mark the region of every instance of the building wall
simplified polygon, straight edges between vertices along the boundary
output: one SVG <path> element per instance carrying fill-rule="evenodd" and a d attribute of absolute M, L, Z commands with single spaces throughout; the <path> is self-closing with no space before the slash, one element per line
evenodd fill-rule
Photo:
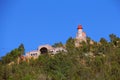
<path fill-rule="evenodd" d="M 29 57 L 38 57 L 40 54 L 40 52 L 36 50 L 35 51 L 31 51 L 26 53 L 26 56 Z"/>
<path fill-rule="evenodd" d="M 41 55 L 40 49 L 44 47 L 47 48 L 49 54 L 56 54 L 60 52 L 67 52 L 67 50 L 65 48 L 61 47 L 59 47 L 55 48 L 47 44 L 48 45 L 42 45 L 38 47 L 38 50 L 31 51 L 27 53 L 26 54 L 27 57 L 37 57 Z"/>

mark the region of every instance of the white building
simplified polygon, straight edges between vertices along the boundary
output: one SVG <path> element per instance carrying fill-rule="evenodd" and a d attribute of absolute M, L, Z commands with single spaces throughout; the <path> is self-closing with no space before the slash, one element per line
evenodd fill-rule
<path fill-rule="evenodd" d="M 39 55 L 48 53 L 51 54 L 56 54 L 60 52 L 67 52 L 66 49 L 62 48 L 64 47 L 59 47 L 55 48 L 47 44 L 45 45 L 43 45 L 39 46 L 37 50 L 31 51 L 26 53 L 27 58 L 28 57 L 32 57 L 37 58 Z"/>
<path fill-rule="evenodd" d="M 87 33 L 83 32 L 83 28 L 82 25 L 78 25 L 77 31 L 78 30 L 76 35 L 75 42 L 75 46 L 78 47 L 80 43 L 80 42 L 85 41 L 86 43 L 86 34 Z"/>
<path fill-rule="evenodd" d="M 26 53 L 26 57 L 32 57 L 37 58 L 40 54 L 41 53 L 37 50 L 34 50 Z"/>

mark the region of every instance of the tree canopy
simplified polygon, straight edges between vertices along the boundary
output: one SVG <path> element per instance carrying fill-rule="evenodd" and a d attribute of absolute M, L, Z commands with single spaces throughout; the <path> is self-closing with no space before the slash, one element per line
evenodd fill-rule
<path fill-rule="evenodd" d="M 103 38 L 101 38 L 99 42 L 94 42 L 94 44 L 89 44 L 89 43 L 91 39 L 89 37 L 87 43 L 81 42 L 82 46 L 79 47 L 75 47 L 75 39 L 70 37 L 66 42 L 66 45 L 67 53 L 61 52 L 53 56 L 48 55 L 50 54 L 41 55 L 35 60 L 31 59 L 29 63 L 25 62 L 20 63 L 18 66 L 17 62 L 10 66 L 8 66 L 8 62 L 9 63 L 16 60 L 17 57 L 24 54 L 25 52 L 24 45 L 22 44 L 17 48 L 6 54 L 6 56 L 2 57 L 0 61 L 0 80 L 120 80 L 120 38 L 113 34 L 111 34 L 110 37 L 110 42 Z M 56 46 L 61 46 L 61 43 L 57 43 L 53 46 L 58 47 Z"/>

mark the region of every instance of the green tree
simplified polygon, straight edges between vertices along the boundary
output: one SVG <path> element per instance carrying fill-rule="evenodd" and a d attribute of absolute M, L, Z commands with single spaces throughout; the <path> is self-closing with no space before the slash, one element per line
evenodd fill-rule
<path fill-rule="evenodd" d="M 24 55 L 25 53 L 24 45 L 23 44 L 19 44 L 21 45 L 18 47 L 19 55 Z"/>
<path fill-rule="evenodd" d="M 117 46 L 117 41 L 119 41 L 119 38 L 114 34 L 110 34 L 109 36 L 112 44 L 113 46 Z"/>
<path fill-rule="evenodd" d="M 55 47 L 61 47 L 65 46 L 61 43 L 63 42 L 58 42 L 60 43 L 55 43 L 55 44 L 51 46 Z"/>
<path fill-rule="evenodd" d="M 19 56 L 23 55 L 25 50 L 24 47 L 24 45 L 22 43 L 19 47 L 6 54 L 6 56 L 3 56 L 1 61 L 3 62 L 1 63 L 7 64 L 5 63 L 10 63 L 11 61 L 15 61 L 18 57 Z"/>
<path fill-rule="evenodd" d="M 75 51 L 75 40 L 71 37 L 67 40 L 66 44 L 66 48 L 69 53 L 70 51 L 70 53 Z"/>
<path fill-rule="evenodd" d="M 106 45 L 108 43 L 106 39 L 105 38 L 101 38 L 100 41 L 101 44 Z"/>

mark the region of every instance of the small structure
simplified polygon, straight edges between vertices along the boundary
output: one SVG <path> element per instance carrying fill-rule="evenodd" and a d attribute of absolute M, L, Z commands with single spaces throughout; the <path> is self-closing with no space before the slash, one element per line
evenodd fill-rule
<path fill-rule="evenodd" d="M 48 44 L 44 45 L 42 45 L 38 47 L 38 51 L 42 54 L 47 54 L 45 53 L 53 52 L 54 48 Z"/>
<path fill-rule="evenodd" d="M 37 50 L 34 50 L 26 53 L 26 57 L 32 57 L 37 58 L 40 54 L 41 53 Z"/>
<path fill-rule="evenodd" d="M 75 45 L 76 47 L 81 46 L 78 44 L 81 44 L 79 43 L 83 41 L 86 42 L 86 34 L 87 33 L 83 32 L 83 28 L 82 25 L 78 25 L 77 31 L 78 29 L 78 31 L 76 35 L 75 41 Z"/>
<path fill-rule="evenodd" d="M 37 58 L 41 55 L 44 54 L 53 54 L 51 55 L 56 54 L 60 52 L 67 52 L 67 50 L 65 48 L 61 47 L 59 47 L 55 48 L 51 46 L 48 44 L 44 45 L 39 46 L 37 50 L 31 51 L 26 53 L 26 57 L 30 57 Z"/>

